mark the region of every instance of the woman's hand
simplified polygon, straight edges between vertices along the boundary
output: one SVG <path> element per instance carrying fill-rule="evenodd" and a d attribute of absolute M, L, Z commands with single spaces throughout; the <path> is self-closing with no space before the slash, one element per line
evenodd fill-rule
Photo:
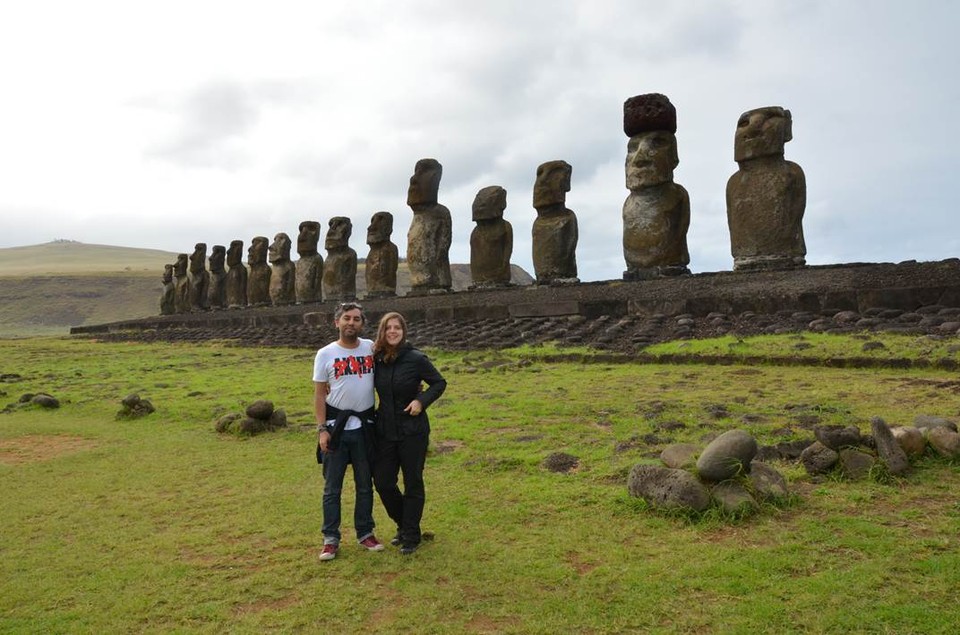
<path fill-rule="evenodd" d="M 416 400 L 411 401 L 405 409 L 404 407 L 404 411 L 412 416 L 417 416 L 423 411 L 423 407 L 420 401 L 415 399 Z"/>

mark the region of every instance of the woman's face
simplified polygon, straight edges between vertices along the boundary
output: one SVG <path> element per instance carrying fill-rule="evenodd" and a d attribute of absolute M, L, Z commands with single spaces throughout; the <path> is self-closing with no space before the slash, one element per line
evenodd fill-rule
<path fill-rule="evenodd" d="M 387 322 L 385 329 L 385 335 L 386 341 L 389 345 L 394 346 L 398 345 L 403 339 L 404 335 L 402 326 L 399 319 L 395 318 L 391 318 Z"/>

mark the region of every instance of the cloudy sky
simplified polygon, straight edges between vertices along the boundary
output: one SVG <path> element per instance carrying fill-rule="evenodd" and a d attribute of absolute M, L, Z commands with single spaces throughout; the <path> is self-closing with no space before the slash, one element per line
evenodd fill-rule
<path fill-rule="evenodd" d="M 445 167 L 439 196 L 454 218 L 453 262 L 468 262 L 472 202 L 480 187 L 505 186 L 515 240 L 513 261 L 531 272 L 532 184 L 539 163 L 562 158 L 574 167 L 567 203 L 580 219 L 578 258 L 582 280 L 615 279 L 622 275 L 621 210 L 625 195 L 622 108 L 625 98 L 648 92 L 666 93 L 677 108 L 680 163 L 674 179 L 691 193 L 690 266 L 696 272 L 731 269 L 724 197 L 726 179 L 734 172 L 733 135 L 739 114 L 753 108 L 775 104 L 792 110 L 794 138 L 785 155 L 805 170 L 808 189 L 805 230 L 809 264 L 960 257 L 960 126 L 957 69 L 960 58 L 960 4 L 939 0 L 728 0 L 668 2 L 641 0 L 486 0 L 242 1 L 32 1 L 0 4 L 0 247 L 38 244 L 57 239 L 188 252 L 197 241 L 215 245 L 285 232 L 295 237 L 300 220 L 350 216 L 354 223 L 353 248 L 365 256 L 365 229 L 373 212 L 385 210 L 395 214 L 394 240 L 403 254 L 412 212 L 405 206 L 407 183 L 418 158 L 434 157 Z"/>

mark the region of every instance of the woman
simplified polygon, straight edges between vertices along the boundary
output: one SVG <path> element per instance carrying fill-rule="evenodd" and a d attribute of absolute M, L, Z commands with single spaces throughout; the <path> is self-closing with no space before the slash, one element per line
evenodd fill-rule
<path fill-rule="evenodd" d="M 374 483 L 389 516 L 399 528 L 391 544 L 401 546 L 401 554 L 413 554 L 422 540 L 420 524 L 425 498 L 423 471 L 429 439 L 430 428 L 426 410 L 445 390 L 447 383 L 426 356 L 407 342 L 407 323 L 401 314 L 392 311 L 381 318 L 374 346 L 375 366 L 374 382 L 378 399 L 376 430 L 377 456 L 374 467 Z M 398 475 L 402 471 L 404 492 L 398 488 Z M 427 384 L 428 390 L 421 390 L 423 382 Z"/>

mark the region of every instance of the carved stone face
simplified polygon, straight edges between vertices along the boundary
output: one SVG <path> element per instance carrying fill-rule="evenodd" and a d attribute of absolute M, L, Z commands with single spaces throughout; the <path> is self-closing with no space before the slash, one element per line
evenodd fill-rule
<path fill-rule="evenodd" d="M 637 134 L 629 139 L 625 166 L 626 176 L 626 185 L 631 191 L 665 183 L 673 180 L 673 171 L 679 163 L 676 138 L 674 134 L 666 131 L 653 131 Z"/>
<path fill-rule="evenodd" d="M 164 284 L 171 283 L 173 279 L 173 272 L 174 266 L 170 264 L 164 265 L 164 271 L 163 275 L 162 280 Z"/>
<path fill-rule="evenodd" d="M 298 237 L 297 248 L 298 254 L 302 257 L 313 256 L 317 254 L 317 249 L 320 237 L 321 229 L 319 222 L 313 221 L 305 221 L 300 224 Z"/>
<path fill-rule="evenodd" d="M 190 271 L 194 273 L 200 273 L 204 268 L 206 257 L 207 244 L 203 243 L 196 243 L 194 252 L 190 256 Z"/>
<path fill-rule="evenodd" d="M 178 254 L 177 260 L 174 266 L 174 274 L 178 277 L 185 276 L 187 272 L 188 264 L 188 254 Z"/>
<path fill-rule="evenodd" d="M 352 233 L 352 221 L 346 217 L 334 217 L 330 219 L 327 235 L 325 241 L 325 248 L 328 250 L 347 248 L 349 239 Z"/>
<path fill-rule="evenodd" d="M 489 186 L 480 190 L 476 196 L 472 208 L 472 220 L 477 221 L 499 219 L 503 217 L 503 212 L 506 206 L 506 190 L 499 186 Z"/>
<path fill-rule="evenodd" d="M 291 240 L 286 233 L 281 232 L 275 235 L 274 241 L 269 247 L 269 261 L 272 263 L 288 261 L 290 258 L 291 244 Z"/>
<path fill-rule="evenodd" d="M 381 211 L 376 213 L 372 216 L 370 224 L 367 230 L 367 244 L 370 245 L 387 242 L 389 241 L 393 230 L 393 216 L 388 212 Z"/>
<path fill-rule="evenodd" d="M 269 242 L 267 238 L 262 236 L 258 236 L 253 239 L 249 248 L 247 261 L 249 265 L 260 264 L 265 264 L 266 260 Z"/>
<path fill-rule="evenodd" d="M 784 154 L 784 144 L 792 139 L 792 118 L 789 110 L 778 107 L 764 107 L 745 112 L 739 118 L 735 135 L 734 159 L 738 162 L 764 156 L 779 155 Z"/>
<path fill-rule="evenodd" d="M 572 171 L 572 167 L 564 161 L 550 161 L 539 166 L 537 172 L 533 193 L 533 207 L 538 208 L 565 203 L 565 194 L 570 191 L 570 183 Z"/>
<path fill-rule="evenodd" d="M 240 265 L 242 261 L 243 247 L 243 241 L 235 240 L 230 243 L 230 246 L 227 252 L 227 264 L 231 267 Z"/>
<path fill-rule="evenodd" d="M 437 204 L 439 184 L 442 174 L 442 166 L 435 159 L 422 159 L 416 163 L 414 174 L 410 179 L 407 202 L 407 206 L 422 205 L 433 205 Z"/>
<path fill-rule="evenodd" d="M 221 245 L 217 245 L 212 248 L 211 255 L 209 259 L 210 270 L 216 272 L 222 272 L 224 269 L 225 251 L 225 247 Z"/>

